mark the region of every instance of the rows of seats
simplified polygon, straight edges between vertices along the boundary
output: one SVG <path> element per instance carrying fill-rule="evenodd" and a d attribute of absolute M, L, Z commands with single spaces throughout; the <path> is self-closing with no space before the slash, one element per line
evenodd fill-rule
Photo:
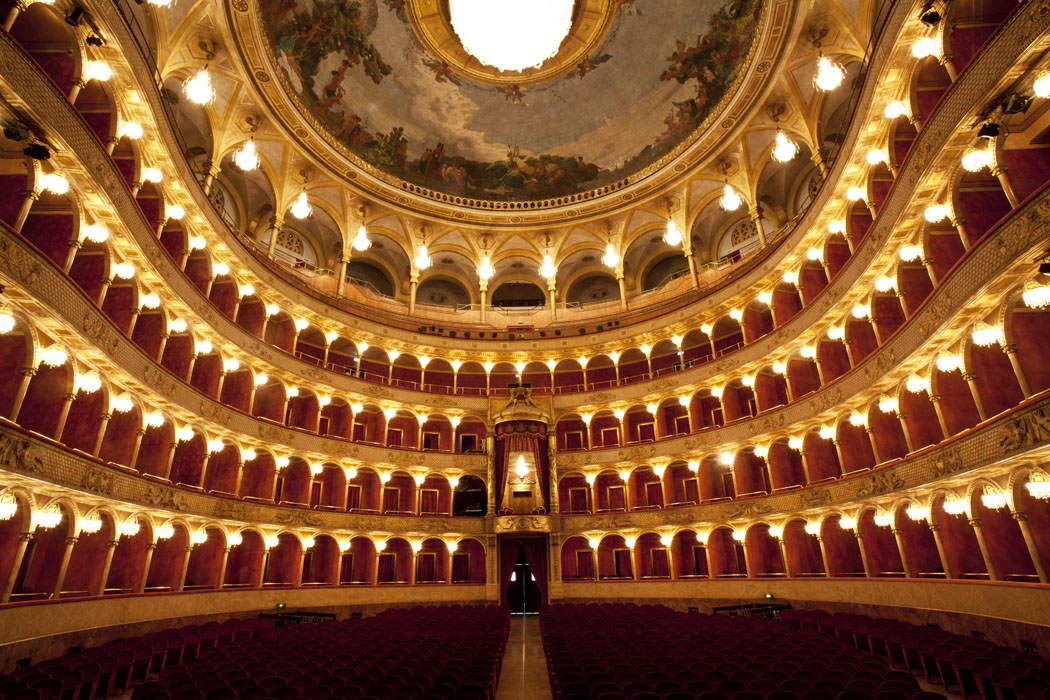
<path fill-rule="evenodd" d="M 231 620 L 224 624 L 185 628 L 120 642 L 30 666 L 0 680 L 0 700 L 88 700 L 123 695 L 131 689 L 131 700 L 448 700 L 454 698 L 493 699 L 509 628 L 509 613 L 495 606 L 440 606 L 385 611 L 373 617 L 273 627 L 272 620 Z"/>
<path fill-rule="evenodd" d="M 780 617 L 794 628 L 806 632 L 819 632 L 836 636 L 859 649 L 883 657 L 892 665 L 902 667 L 966 698 L 974 697 L 989 700 L 1050 700 L 1050 663 L 1037 655 L 969 636 L 958 634 L 935 628 L 889 619 L 816 610 L 785 610 Z"/>
<path fill-rule="evenodd" d="M 855 648 L 846 639 L 790 626 L 778 620 L 676 612 L 662 606 L 638 606 L 631 604 L 550 605 L 541 615 L 540 622 L 553 696 L 556 700 L 798 700 L 943 700 L 944 695 L 922 691 L 917 678 L 907 671 L 893 669 L 887 658 Z"/>

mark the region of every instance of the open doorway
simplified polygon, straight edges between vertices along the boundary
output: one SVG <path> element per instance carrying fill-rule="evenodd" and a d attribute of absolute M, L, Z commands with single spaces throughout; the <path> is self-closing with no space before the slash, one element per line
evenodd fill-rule
<path fill-rule="evenodd" d="M 506 599 L 512 615 L 529 615 L 538 614 L 542 601 L 542 593 L 536 582 L 536 578 L 530 567 L 523 548 L 519 546 L 516 561 L 510 575 L 506 593 Z"/>

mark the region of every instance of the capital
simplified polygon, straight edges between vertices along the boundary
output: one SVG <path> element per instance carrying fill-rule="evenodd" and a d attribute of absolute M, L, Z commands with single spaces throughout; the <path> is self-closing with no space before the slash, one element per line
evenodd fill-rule
<path fill-rule="evenodd" d="M 968 521 L 971 526 L 975 528 L 980 528 L 981 526 L 981 520 L 978 518 L 970 518 Z"/>
<path fill-rule="evenodd" d="M 24 367 L 21 371 L 22 376 L 27 377 L 32 377 L 36 375 L 37 369 L 34 367 Z"/>
<path fill-rule="evenodd" d="M 76 544 L 79 538 L 75 536 L 65 537 L 65 543 L 67 546 Z"/>
<path fill-rule="evenodd" d="M 1016 512 L 1012 512 L 1011 514 L 1014 519 L 1019 522 L 1023 522 L 1027 521 L 1027 514 L 1023 512 L 1018 511 Z"/>

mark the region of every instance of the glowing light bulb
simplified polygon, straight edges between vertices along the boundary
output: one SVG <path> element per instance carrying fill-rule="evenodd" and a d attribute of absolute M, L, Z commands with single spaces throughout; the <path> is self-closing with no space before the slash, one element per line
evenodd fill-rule
<path fill-rule="evenodd" d="M 815 83 L 818 89 L 825 91 L 830 91 L 836 89 L 842 82 L 845 76 L 843 68 L 838 64 L 833 62 L 825 56 L 821 56 L 818 62 L 817 72 L 815 78 Z"/>
<path fill-rule="evenodd" d="M 252 171 L 259 167 L 261 160 L 254 143 L 254 139 L 249 139 L 234 155 L 233 159 L 236 166 L 243 171 Z"/>
<path fill-rule="evenodd" d="M 312 213 L 312 207 L 309 202 L 306 191 L 304 189 L 294 202 L 290 208 L 291 213 L 297 218 L 302 219 L 309 217 Z"/>
<path fill-rule="evenodd" d="M 90 394 L 99 390 L 102 384 L 101 377 L 97 371 L 93 370 L 85 374 L 77 375 L 74 385 L 74 393 L 82 392 Z"/>
<path fill-rule="evenodd" d="M 927 221 L 931 223 L 936 223 L 944 220 L 949 214 L 948 208 L 942 204 L 935 204 L 926 208 L 924 212 L 924 216 Z"/>
<path fill-rule="evenodd" d="M 147 167 L 142 174 L 143 180 L 150 183 L 158 183 L 163 179 L 163 175 L 161 171 L 154 167 Z"/>
<path fill-rule="evenodd" d="M 420 245 L 415 259 L 416 267 L 420 270 L 427 269 L 431 264 L 431 259 L 428 253 L 426 245 Z"/>
<path fill-rule="evenodd" d="M 852 202 L 861 201 L 866 201 L 866 194 L 863 188 L 859 187 L 850 187 L 847 191 L 846 196 L 848 200 Z"/>
<path fill-rule="evenodd" d="M 1037 98 L 1045 99 L 1050 96 L 1050 72 L 1044 72 L 1033 82 L 1033 91 Z"/>
<path fill-rule="evenodd" d="M 197 236 L 193 236 L 188 239 L 188 243 L 190 250 L 201 250 L 205 248 L 207 244 L 206 240 L 202 237 Z"/>
<path fill-rule="evenodd" d="M 51 346 L 41 351 L 40 358 L 40 362 L 45 365 L 54 368 L 62 366 L 68 361 L 68 354 L 60 348 L 55 346 Z"/>
<path fill-rule="evenodd" d="M 529 471 L 527 466 L 523 455 L 519 455 L 515 469 L 515 473 L 519 479 L 523 479 L 527 476 Z"/>
<path fill-rule="evenodd" d="M 191 101 L 199 105 L 205 105 L 212 101 L 215 97 L 215 91 L 211 81 L 211 76 L 206 66 L 184 82 L 183 89 L 185 94 Z"/>
<path fill-rule="evenodd" d="M 898 410 L 899 403 L 896 398 L 884 397 L 878 403 L 879 410 L 884 413 L 896 413 Z"/>
<path fill-rule="evenodd" d="M 70 188 L 68 180 L 64 177 L 56 173 L 47 173 L 42 177 L 41 184 L 42 189 L 56 195 L 60 196 L 66 194 Z"/>
<path fill-rule="evenodd" d="M 606 247 L 605 252 L 602 258 L 602 262 L 608 267 L 612 268 L 616 266 L 620 259 L 612 244 L 610 242 Z"/>
<path fill-rule="evenodd" d="M 1034 309 L 1042 309 L 1050 306 L 1050 286 L 1030 279 L 1025 285 L 1022 295 L 1022 301 L 1028 307 Z"/>
<path fill-rule="evenodd" d="M 368 236 L 366 227 L 363 225 L 358 228 L 356 235 L 352 241 L 352 249 L 362 252 L 368 250 L 372 244 Z"/>
<path fill-rule="evenodd" d="M 890 119 L 895 119 L 907 113 L 907 106 L 901 101 L 894 101 L 887 105 L 884 110 L 884 115 Z"/>
<path fill-rule="evenodd" d="M 877 290 L 882 293 L 887 293 L 896 289 L 897 284 L 895 275 L 894 277 L 880 277 L 875 280 L 875 286 Z"/>
<path fill-rule="evenodd" d="M 549 254 L 544 257 L 543 263 L 539 270 L 541 276 L 549 280 L 555 276 L 557 272 L 557 269 L 553 262 L 552 258 Z"/>
<path fill-rule="evenodd" d="M 488 281 L 494 274 L 494 268 L 488 255 L 486 253 L 477 269 L 478 274 L 480 279 Z"/>
<path fill-rule="evenodd" d="M 723 194 L 719 201 L 720 207 L 726 211 L 735 211 L 742 205 L 742 199 L 732 187 L 727 183 L 726 183 L 723 190 Z"/>
<path fill-rule="evenodd" d="M 790 161 L 798 154 L 800 149 L 797 143 L 789 139 L 782 131 L 778 130 L 775 139 L 775 145 L 771 155 L 777 161 L 783 163 Z"/>
<path fill-rule="evenodd" d="M 866 159 L 869 165 L 876 166 L 886 161 L 886 153 L 880 149 L 871 149 L 866 155 Z"/>
<path fill-rule="evenodd" d="M 674 221 L 668 221 L 663 239 L 668 245 L 675 246 L 679 245 L 682 241 L 682 233 L 678 228 Z"/>
<path fill-rule="evenodd" d="M 912 53 L 915 58 L 922 59 L 931 56 L 939 55 L 939 49 L 937 41 L 932 37 L 924 37 L 917 40 L 912 47 Z"/>
<path fill-rule="evenodd" d="M 989 166 L 992 162 L 992 158 L 990 150 L 986 148 L 979 149 L 971 148 L 962 157 L 961 161 L 963 168 L 969 172 L 977 172 Z"/>
<path fill-rule="evenodd" d="M 982 321 L 978 321 L 975 325 L 971 336 L 974 343 L 981 347 L 988 347 L 1002 343 L 1002 335 L 998 329 Z"/>
<path fill-rule="evenodd" d="M 87 64 L 86 71 L 86 75 L 89 80 L 97 80 L 101 82 L 108 81 L 112 76 L 112 71 L 108 64 L 102 61 L 92 60 Z"/>
<path fill-rule="evenodd" d="M 143 129 L 141 125 L 135 122 L 123 122 L 118 129 L 119 136 L 128 138 L 134 140 L 141 138 L 143 134 Z"/>
<path fill-rule="evenodd" d="M 90 225 L 81 230 L 83 237 L 92 242 L 99 243 L 105 242 L 109 238 L 109 233 L 107 229 L 100 225 Z"/>

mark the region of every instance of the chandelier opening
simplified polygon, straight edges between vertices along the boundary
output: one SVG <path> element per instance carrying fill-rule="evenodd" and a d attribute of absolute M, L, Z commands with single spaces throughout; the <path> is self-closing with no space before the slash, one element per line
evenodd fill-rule
<path fill-rule="evenodd" d="M 504 71 L 518 71 L 539 66 L 556 54 L 571 27 L 574 0 L 449 0 L 450 21 L 464 48 L 481 62 Z"/>

